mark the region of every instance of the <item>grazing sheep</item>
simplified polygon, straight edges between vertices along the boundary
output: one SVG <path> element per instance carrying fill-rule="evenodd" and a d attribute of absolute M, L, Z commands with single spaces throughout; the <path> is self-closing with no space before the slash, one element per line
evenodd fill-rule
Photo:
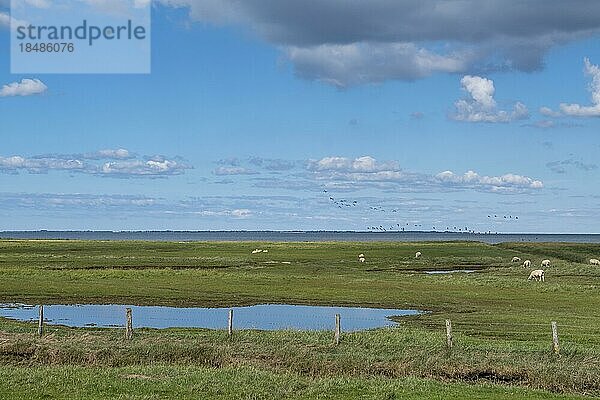
<path fill-rule="evenodd" d="M 417 258 L 421 257 L 422 253 L 419 251 L 415 253 L 415 258 Z"/>
<path fill-rule="evenodd" d="M 264 250 L 258 249 L 256 249 L 252 251 L 252 254 L 255 254 L 260 253 Z"/>
<path fill-rule="evenodd" d="M 358 255 L 358 258 L 363 258 L 366 256 L 362 253 Z"/>
<path fill-rule="evenodd" d="M 363 257 L 361 257 L 357 260 L 359 260 L 359 262 L 364 263 L 365 262 L 365 258 Z"/>
<path fill-rule="evenodd" d="M 511 262 L 520 262 L 521 260 L 520 258 L 515 256 L 515 257 L 512 258 Z"/>
<path fill-rule="evenodd" d="M 550 267 L 550 260 L 546 259 L 542 261 L 541 264 L 542 267 Z"/>
<path fill-rule="evenodd" d="M 263 253 L 268 253 L 268 250 L 265 249 L 264 251 L 263 249 Z"/>
<path fill-rule="evenodd" d="M 596 265 L 600 266 L 600 260 L 596 259 L 590 259 L 589 261 L 591 265 Z"/>
<path fill-rule="evenodd" d="M 537 281 L 541 281 L 543 282 L 545 281 L 544 274 L 544 270 L 538 269 L 540 270 L 533 270 L 530 274 L 528 278 L 528 280 L 532 280 L 533 279 Z"/>
<path fill-rule="evenodd" d="M 524 269 L 525 268 L 527 268 L 531 267 L 531 261 L 529 260 L 525 260 L 523 264 Z"/>

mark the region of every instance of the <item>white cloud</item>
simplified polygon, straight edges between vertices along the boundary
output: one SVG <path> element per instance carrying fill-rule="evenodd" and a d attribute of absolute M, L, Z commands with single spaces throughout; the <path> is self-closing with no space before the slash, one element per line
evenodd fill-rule
<path fill-rule="evenodd" d="M 309 178 L 315 180 L 328 187 L 345 188 L 349 190 L 357 190 L 368 187 L 377 187 L 383 189 L 405 188 L 418 191 L 444 191 L 450 189 L 472 189 L 482 191 L 499 192 L 506 193 L 540 189 L 544 186 L 542 181 L 525 176 L 510 173 L 499 176 L 482 176 L 472 170 L 460 176 L 448 170 L 435 175 L 403 171 L 397 161 L 379 162 L 371 156 L 364 156 L 354 159 L 343 157 L 326 157 L 319 160 L 309 160 L 306 167 L 310 173 Z M 286 187 L 293 188 L 290 184 Z"/>
<path fill-rule="evenodd" d="M 231 210 L 222 210 L 218 211 L 210 210 L 194 211 L 182 212 L 185 213 L 195 215 L 213 217 L 220 217 L 224 216 L 227 217 L 231 217 L 239 219 L 249 218 L 253 215 L 252 211 L 248 209 L 235 209 Z M 176 211 L 172 213 L 181 213 L 181 211 Z"/>
<path fill-rule="evenodd" d="M 0 27 L 10 27 L 10 17 L 7 13 L 1 12 L 0 13 Z"/>
<path fill-rule="evenodd" d="M 17 172 L 20 170 L 26 170 L 31 173 L 44 173 L 50 170 L 58 170 L 81 171 L 85 170 L 86 164 L 81 160 L 74 159 L 36 158 L 25 158 L 20 156 L 2 157 L 0 155 L 0 172 Z"/>
<path fill-rule="evenodd" d="M 446 184 L 455 185 L 461 187 L 480 187 L 489 189 L 492 191 L 512 191 L 520 189 L 543 189 L 543 182 L 532 178 L 511 173 L 500 176 L 483 176 L 471 170 L 462 175 L 458 175 L 451 171 L 445 171 L 438 174 L 434 177 L 440 182 Z"/>
<path fill-rule="evenodd" d="M 239 218 L 246 218 L 252 216 L 252 214 L 251 210 L 245 209 L 233 209 L 230 214 L 234 217 Z"/>
<path fill-rule="evenodd" d="M 29 208 L 34 207 L 40 210 L 52 210 L 53 212 L 59 210 L 78 210 L 87 209 L 91 211 L 100 211 L 104 212 L 111 209 L 119 212 L 137 210 L 140 208 L 147 208 L 159 206 L 162 200 L 144 196 L 126 195 L 84 194 L 79 193 L 71 194 L 29 193 L 0 193 L 0 209 L 9 210 L 21 208 Z"/>
<path fill-rule="evenodd" d="M 8 84 L 4 85 L 0 91 L 0 97 L 23 96 L 27 96 L 44 93 L 48 89 L 46 85 L 38 79 L 32 79 L 24 78 L 19 82 L 15 82 Z"/>
<path fill-rule="evenodd" d="M 309 160 L 307 166 L 308 170 L 312 171 L 349 172 L 368 173 L 390 171 L 400 171 L 399 164 L 397 161 L 379 162 L 371 156 L 364 156 L 353 159 L 344 157 L 326 157 L 319 160 Z"/>
<path fill-rule="evenodd" d="M 250 169 L 244 167 L 234 166 L 220 166 L 213 171 L 213 174 L 218 176 L 237 175 L 254 175 L 258 173 Z"/>
<path fill-rule="evenodd" d="M 135 176 L 141 176 L 156 177 L 181 174 L 190 167 L 178 161 L 164 159 L 161 157 L 156 157 L 156 158 L 148 160 L 114 161 L 105 163 L 98 173 L 102 175 L 111 175 L 128 177 Z"/>
<path fill-rule="evenodd" d="M 561 113 L 553 110 L 547 107 L 541 107 L 539 110 L 540 114 L 541 114 L 548 117 L 557 117 L 561 116 Z"/>
<path fill-rule="evenodd" d="M 591 78 L 591 80 L 588 89 L 591 94 L 591 101 L 592 105 L 588 106 L 582 105 L 575 103 L 570 104 L 564 103 L 560 103 L 560 110 L 565 116 L 584 117 L 600 117 L 600 69 L 598 65 L 591 64 L 588 58 L 584 58 L 584 73 Z"/>
<path fill-rule="evenodd" d="M 25 157 L 17 155 L 6 157 L 0 156 L 0 172 L 15 174 L 24 171 L 31 173 L 47 173 L 51 171 L 66 171 L 96 175 L 124 178 L 135 177 L 162 177 L 182 174 L 192 167 L 178 159 L 167 159 L 161 156 L 145 157 L 137 160 L 128 150 L 122 149 L 115 150 L 102 150 L 94 153 L 78 154 L 60 154 L 38 155 L 30 157 Z"/>
<path fill-rule="evenodd" d="M 582 125 L 569 122 L 563 122 L 559 123 L 554 120 L 547 119 L 543 119 L 522 125 L 525 126 L 540 129 L 545 129 L 543 130 L 558 128 L 564 129 L 577 128 L 582 126 Z"/>
<path fill-rule="evenodd" d="M 17 19 L 11 18 L 11 15 L 9 13 L 0 11 L 0 29 L 5 28 L 10 29 L 11 27 L 11 21 L 13 24 L 13 26 L 25 26 L 29 25 L 26 21 Z M 0 0 L 0 9 L 2 6 L 2 0 Z M 9 7 L 10 3 L 10 1 L 7 6 L 5 7 Z"/>
<path fill-rule="evenodd" d="M 493 81 L 489 79 L 477 76 L 466 75 L 461 80 L 462 89 L 467 93 L 468 98 L 459 100 L 455 102 L 456 111 L 451 117 L 458 121 L 474 122 L 503 123 L 510 122 L 516 120 L 525 119 L 529 117 L 529 113 L 527 107 L 519 101 L 515 103 L 512 111 L 499 110 L 496 102 L 494 98 L 495 90 Z"/>
<path fill-rule="evenodd" d="M 46 9 L 51 7 L 51 4 L 49 0 L 24 0 L 27 5 L 32 7 Z"/>
<path fill-rule="evenodd" d="M 128 150 L 124 149 L 103 149 L 105 150 L 100 150 L 97 152 L 100 159 L 101 158 L 125 159 L 131 158 L 132 156 Z"/>

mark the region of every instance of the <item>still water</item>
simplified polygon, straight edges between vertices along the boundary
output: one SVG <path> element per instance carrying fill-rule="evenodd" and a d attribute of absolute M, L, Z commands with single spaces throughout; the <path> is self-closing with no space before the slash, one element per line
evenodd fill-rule
<path fill-rule="evenodd" d="M 343 232 L 333 231 L 168 231 L 122 231 L 118 232 L 106 231 L 0 231 L 0 238 L 13 239 L 61 239 L 84 240 L 136 240 L 159 241 L 257 241 L 280 242 L 300 242 L 304 241 L 315 242 L 325 241 L 352 242 L 386 241 L 390 242 L 441 241 L 477 241 L 489 243 L 512 242 L 562 242 L 585 243 L 600 243 L 600 234 L 475 234 L 463 232 L 357 232 L 347 231 Z"/>
<path fill-rule="evenodd" d="M 234 329 L 280 330 L 284 329 L 303 330 L 328 330 L 334 328 L 335 314 L 340 314 L 342 329 L 346 331 L 356 331 L 396 325 L 389 317 L 421 314 L 419 310 L 388 309 L 353 307 L 308 306 L 299 305 L 269 304 L 228 308 L 187 308 L 156 306 L 135 306 L 86 304 L 84 305 L 44 305 L 44 318 L 46 323 L 74 327 L 123 327 L 125 323 L 125 308 L 132 308 L 133 327 L 163 328 L 176 327 L 219 329 L 227 329 L 228 313 L 231 308 L 234 312 Z M 23 321 L 34 321 L 38 319 L 39 307 L 21 304 L 0 304 L 0 317 Z"/>

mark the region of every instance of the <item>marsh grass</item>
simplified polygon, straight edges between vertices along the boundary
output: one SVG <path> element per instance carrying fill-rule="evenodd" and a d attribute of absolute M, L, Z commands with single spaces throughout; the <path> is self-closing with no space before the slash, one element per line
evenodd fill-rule
<path fill-rule="evenodd" d="M 161 392 L 182 398 L 193 398 L 194 392 L 179 386 L 180 378 L 205 388 L 214 398 L 317 398 L 353 398 L 364 394 L 365 398 L 458 398 L 466 390 L 485 398 L 552 398 L 549 393 L 600 396 L 600 269 L 586 264 L 587 259 L 600 254 L 600 245 L 574 244 L 512 244 L 490 245 L 479 243 L 181 243 L 47 241 L 0 241 L 0 302 L 59 303 L 106 303 L 201 306 L 227 306 L 268 303 L 375 306 L 428 310 L 424 315 L 397 318 L 398 327 L 343 334 L 340 346 L 332 346 L 332 332 L 264 331 L 236 331 L 232 339 L 223 331 L 195 329 L 137 329 L 133 341 L 125 341 L 120 329 L 82 329 L 48 326 L 44 338 L 35 338 L 35 325 L 0 319 L 0 377 L 2 382 L 25 382 L 21 385 L 0 383 L 0 395 L 12 392 L 11 398 L 37 398 L 24 396 L 34 383 L 28 380 L 29 374 L 47 382 L 49 394 L 63 375 L 73 398 L 100 398 L 113 394 L 122 398 L 155 398 Z M 546 271 L 546 283 L 526 281 L 529 271 L 509 261 L 515 254 L 538 265 L 542 258 L 551 258 L 553 266 Z M 558 321 L 561 341 L 561 357 L 551 353 L 550 321 Z M 444 319 L 452 319 L 456 346 L 450 352 L 445 348 Z M 424 271 L 440 269 L 477 269 L 473 274 L 426 275 Z M 105 380 L 96 392 L 87 386 L 95 374 Z M 268 254 L 250 255 L 252 248 L 269 248 Z M 366 253 L 367 263 L 357 263 L 358 253 Z M 266 390 L 270 382 L 283 390 Z M 240 397 L 237 386 L 252 397 Z M 416 250 L 423 252 L 423 258 L 413 259 Z M 136 386 L 144 396 L 135 397 Z"/>

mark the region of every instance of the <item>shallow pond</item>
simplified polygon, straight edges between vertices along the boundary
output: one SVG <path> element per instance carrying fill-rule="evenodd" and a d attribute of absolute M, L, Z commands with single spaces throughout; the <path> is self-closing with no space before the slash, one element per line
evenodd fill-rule
<path fill-rule="evenodd" d="M 125 323 L 125 308 L 132 308 L 133 326 L 155 328 L 186 327 L 216 329 L 227 329 L 228 313 L 231 308 L 234 312 L 233 323 L 234 329 L 280 330 L 284 329 L 305 330 L 326 330 L 333 329 L 335 322 L 335 314 L 340 314 L 342 331 L 356 331 L 396 325 L 389 317 L 394 316 L 403 316 L 421 314 L 418 310 L 387 309 L 352 307 L 308 306 L 296 305 L 266 304 L 242 307 L 224 308 L 185 308 L 158 306 L 88 305 L 44 305 L 44 318 L 46 323 L 74 327 L 123 327 Z M 0 317 L 23 321 L 37 321 L 39 311 L 39 307 L 20 304 L 0 304 Z"/>

